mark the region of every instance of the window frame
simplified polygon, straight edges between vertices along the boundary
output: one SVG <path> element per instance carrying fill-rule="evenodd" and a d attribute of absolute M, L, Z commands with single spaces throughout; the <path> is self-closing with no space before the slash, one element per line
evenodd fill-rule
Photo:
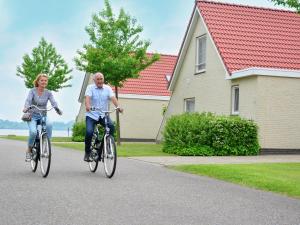
<path fill-rule="evenodd" d="M 231 89 L 231 104 L 232 102 L 231 107 L 231 114 L 234 115 L 239 115 L 240 107 L 240 94 L 239 85 L 233 85 Z M 238 98 L 236 98 L 236 90 L 238 90 Z M 236 108 L 236 99 L 237 101 L 237 111 Z"/>
<path fill-rule="evenodd" d="M 190 97 L 192 98 L 185 98 L 184 101 L 184 112 L 187 113 L 191 113 L 195 112 L 195 97 Z M 193 107 L 193 111 L 187 111 L 187 106 L 188 104 L 186 103 L 190 102 L 193 101 L 194 105 Z"/>
<path fill-rule="evenodd" d="M 205 72 L 206 70 L 206 58 L 207 40 L 207 36 L 208 35 L 204 34 L 203 35 L 196 37 L 196 51 L 195 68 L 195 74 L 199 74 Z M 204 43 L 204 48 L 203 46 L 201 50 L 202 52 L 202 59 L 203 61 L 199 63 L 199 59 L 200 55 L 199 46 L 201 40 L 203 45 Z M 204 67 L 199 69 L 200 66 L 202 66 Z"/>

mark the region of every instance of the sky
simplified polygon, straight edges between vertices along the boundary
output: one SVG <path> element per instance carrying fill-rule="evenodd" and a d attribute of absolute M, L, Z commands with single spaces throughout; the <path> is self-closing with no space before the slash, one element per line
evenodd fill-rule
<path fill-rule="evenodd" d="M 104 0 L 28 0 L 24 1 L 16 0 L 0 0 L 0 98 L 2 101 L 0 107 L 0 119 L 5 119 L 13 121 L 20 121 L 25 100 L 29 90 L 25 87 L 23 79 L 16 75 L 16 67 L 22 64 L 22 58 L 26 53 L 31 54 L 33 48 L 38 46 L 39 40 L 43 37 L 54 45 L 57 51 L 74 71 L 70 74 L 74 77 L 69 83 L 73 87 L 61 89 L 59 92 L 54 92 L 54 96 L 60 107 L 63 111 L 63 115 L 59 116 L 52 112 L 49 115 L 53 121 L 67 122 L 75 119 L 80 107 L 78 100 L 79 95 L 84 76 L 84 72 L 78 71 L 75 66 L 73 59 L 77 55 L 76 51 L 82 49 L 83 44 L 89 42 L 88 36 L 84 29 L 90 22 L 92 14 L 99 12 L 104 8 Z M 138 24 L 142 25 L 144 29 L 141 36 L 144 39 L 152 41 L 148 52 L 157 52 L 163 54 L 172 54 L 177 55 L 192 12 L 194 4 L 194 0 L 110 0 L 111 5 L 115 14 L 118 14 L 121 7 L 133 17 L 137 19 Z M 222 2 L 272 8 L 278 8 L 269 0 L 218 0 Z"/>

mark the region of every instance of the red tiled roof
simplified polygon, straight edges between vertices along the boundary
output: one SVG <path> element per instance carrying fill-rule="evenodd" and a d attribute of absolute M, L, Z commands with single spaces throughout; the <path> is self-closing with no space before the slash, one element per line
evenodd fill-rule
<path fill-rule="evenodd" d="M 197 2 L 197 6 L 203 17 L 210 33 L 229 73 L 243 69 L 254 67 L 300 70 L 300 14 L 291 11 L 270 9 L 215 2 L 201 0 Z"/>
<path fill-rule="evenodd" d="M 118 90 L 120 94 L 131 94 L 141 95 L 164 96 L 170 96 L 170 92 L 168 90 L 168 82 L 166 79 L 166 74 L 171 76 L 176 62 L 177 56 L 160 54 L 160 60 L 154 63 L 150 66 L 141 72 L 139 78 L 133 79 L 134 78 L 129 79 L 124 83 L 123 87 Z"/>

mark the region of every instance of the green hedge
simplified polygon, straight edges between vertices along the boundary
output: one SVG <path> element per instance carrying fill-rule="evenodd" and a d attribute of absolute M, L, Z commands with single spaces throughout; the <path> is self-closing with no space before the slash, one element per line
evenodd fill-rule
<path fill-rule="evenodd" d="M 72 141 L 77 142 L 83 142 L 85 138 L 86 127 L 85 122 L 78 122 L 74 123 L 74 124 L 72 128 Z"/>
<path fill-rule="evenodd" d="M 258 129 L 257 125 L 252 121 L 244 119 L 237 116 L 218 116 L 211 113 L 194 113 L 192 114 L 185 114 L 173 116 L 169 119 L 167 121 L 163 134 L 164 136 L 163 151 L 169 153 L 186 156 L 210 156 L 217 155 L 215 156 L 238 155 L 257 155 L 260 148 L 258 141 L 257 131 Z"/>

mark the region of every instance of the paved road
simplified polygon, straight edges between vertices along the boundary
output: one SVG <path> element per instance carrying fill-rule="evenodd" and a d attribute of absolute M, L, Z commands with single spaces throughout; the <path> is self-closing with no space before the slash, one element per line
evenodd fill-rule
<path fill-rule="evenodd" d="M 82 152 L 58 148 L 54 148 L 53 162 L 49 176 L 45 180 L 41 177 L 39 169 L 36 174 L 30 173 L 29 165 L 24 162 L 24 155 L 25 143 L 0 139 L 0 225 L 14 224 L 27 225 L 44 224 L 67 225 L 81 224 L 88 225 L 92 224 L 115 225 L 178 225 L 206 224 L 213 225 L 258 225 L 262 224 L 287 225 L 295 225 L 300 224 L 300 200 L 289 198 L 275 194 L 251 189 L 212 179 L 178 172 L 167 169 L 160 165 L 123 158 L 119 158 L 117 172 L 112 179 L 104 178 L 102 166 L 100 171 L 94 174 L 89 172 L 87 166 L 82 160 Z"/>

